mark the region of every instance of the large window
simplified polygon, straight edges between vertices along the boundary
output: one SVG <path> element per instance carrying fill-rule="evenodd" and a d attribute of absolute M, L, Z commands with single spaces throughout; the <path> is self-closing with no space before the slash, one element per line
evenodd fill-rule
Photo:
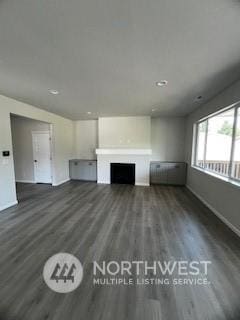
<path fill-rule="evenodd" d="M 204 169 L 235 180 L 240 180 L 240 107 L 236 106 L 210 116 L 196 123 L 195 157 L 194 161 L 194 165 Z"/>
<path fill-rule="evenodd" d="M 234 139 L 233 152 L 233 163 L 232 168 L 231 177 L 236 179 L 240 179 L 240 106 L 237 111 L 236 120 L 236 127 Z"/>

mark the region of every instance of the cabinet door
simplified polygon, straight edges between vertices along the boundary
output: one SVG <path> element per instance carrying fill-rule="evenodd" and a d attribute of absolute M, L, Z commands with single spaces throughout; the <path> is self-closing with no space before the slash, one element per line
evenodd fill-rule
<path fill-rule="evenodd" d="M 84 180 L 95 181 L 97 180 L 97 174 L 96 161 L 85 161 L 83 168 L 84 170 L 82 179 Z"/>
<path fill-rule="evenodd" d="M 70 178 L 73 179 L 79 179 L 79 161 L 70 161 L 69 167 L 70 171 Z"/>
<path fill-rule="evenodd" d="M 80 160 L 79 162 L 78 160 L 77 178 L 75 179 L 91 181 L 96 181 L 96 162 L 94 161 Z"/>
<path fill-rule="evenodd" d="M 81 180 L 96 181 L 97 179 L 97 168 L 96 161 L 78 160 L 74 161 L 70 161 L 70 178 L 72 179 Z"/>
<path fill-rule="evenodd" d="M 168 183 L 174 185 L 183 185 L 185 184 L 186 170 L 186 165 L 183 163 L 169 163 L 168 166 Z"/>
<path fill-rule="evenodd" d="M 168 169 L 166 164 L 164 163 L 154 163 L 152 164 L 151 165 L 151 183 L 154 184 L 167 184 L 167 169 Z"/>

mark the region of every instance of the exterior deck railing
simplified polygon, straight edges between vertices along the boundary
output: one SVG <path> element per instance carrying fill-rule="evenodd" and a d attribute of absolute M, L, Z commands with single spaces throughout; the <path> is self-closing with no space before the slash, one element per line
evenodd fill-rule
<path fill-rule="evenodd" d="M 201 167 L 219 174 L 227 176 L 229 171 L 230 162 L 226 161 L 215 161 L 211 160 L 213 161 L 206 161 L 204 167 L 204 162 L 202 161 L 198 161 L 198 165 Z M 240 179 L 240 161 L 238 161 L 233 163 L 233 173 L 232 177 L 236 179 Z"/>

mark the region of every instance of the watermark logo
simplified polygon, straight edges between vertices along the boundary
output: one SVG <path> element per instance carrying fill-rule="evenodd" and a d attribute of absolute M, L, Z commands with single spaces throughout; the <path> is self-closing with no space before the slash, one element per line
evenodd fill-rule
<path fill-rule="evenodd" d="M 161 285 L 184 286 L 188 285 L 197 286 L 210 285 L 209 277 L 209 272 L 212 262 L 207 260 L 194 261 L 178 260 L 173 259 L 168 261 L 98 261 L 93 261 L 93 285 L 107 286 L 118 285 L 125 285 L 129 286 L 134 285 L 140 286 L 155 285 Z M 74 256 L 68 253 L 58 253 L 48 259 L 43 270 L 43 276 L 47 286 L 57 293 L 67 293 L 76 289 L 81 283 L 83 276 L 83 268 L 79 260 Z"/>
<path fill-rule="evenodd" d="M 125 261 L 93 262 L 93 284 L 96 285 L 175 285 L 210 285 L 210 281 L 208 279 L 208 270 L 211 265 L 211 261 L 197 261 L 171 260 L 169 261 Z"/>
<path fill-rule="evenodd" d="M 44 266 L 43 273 L 43 277 L 45 282 L 49 288 L 56 292 L 61 293 L 67 293 L 75 290 L 80 284 L 82 280 L 83 276 L 83 269 L 82 265 L 78 259 L 74 255 L 67 253 L 59 253 L 54 255 L 48 259 Z"/>

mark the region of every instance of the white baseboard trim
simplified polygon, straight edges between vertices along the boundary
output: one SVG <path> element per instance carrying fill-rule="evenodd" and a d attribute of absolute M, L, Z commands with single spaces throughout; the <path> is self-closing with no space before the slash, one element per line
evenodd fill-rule
<path fill-rule="evenodd" d="M 30 183 L 34 184 L 37 182 L 30 180 L 16 180 L 16 182 L 21 183 Z"/>
<path fill-rule="evenodd" d="M 110 182 L 106 181 L 97 181 L 98 184 L 110 184 Z"/>
<path fill-rule="evenodd" d="M 138 186 L 148 186 L 149 188 L 150 184 L 148 183 L 146 183 L 136 182 L 135 185 Z"/>
<path fill-rule="evenodd" d="M 14 201 L 14 202 L 9 203 L 3 206 L 0 206 L 0 211 L 2 211 L 8 208 L 18 204 L 18 201 Z"/>
<path fill-rule="evenodd" d="M 52 186 L 58 186 L 71 180 L 70 179 L 70 178 L 63 180 L 57 183 L 53 183 Z"/>
<path fill-rule="evenodd" d="M 201 196 L 196 193 L 189 185 L 186 185 L 186 186 L 189 190 L 192 193 L 205 205 L 223 222 L 224 223 L 237 235 L 240 237 L 240 230 L 237 228 L 229 221 L 211 205 Z"/>

